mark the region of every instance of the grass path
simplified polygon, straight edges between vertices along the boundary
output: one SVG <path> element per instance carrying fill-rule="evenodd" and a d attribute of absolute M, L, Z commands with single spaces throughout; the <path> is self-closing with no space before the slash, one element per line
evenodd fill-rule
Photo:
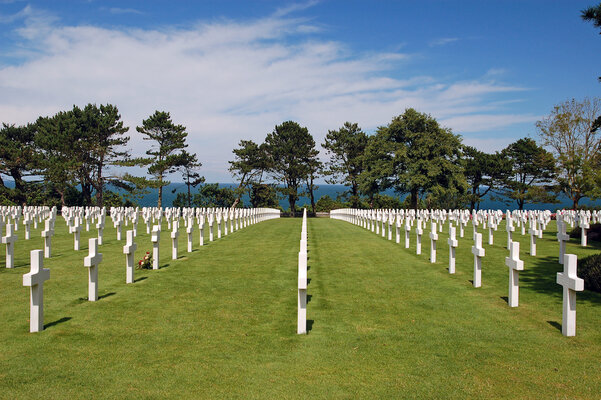
<path fill-rule="evenodd" d="M 22 275 L 28 271 L 29 251 L 42 243 L 37 230 L 31 241 L 23 241 L 20 227 L 15 270 L 4 269 L 4 250 L 0 251 L 0 398 L 104 398 L 581 398 L 598 398 L 601 391 L 601 295 L 587 292 L 578 294 L 577 337 L 568 339 L 561 335 L 561 287 L 555 283 L 557 243 L 551 226 L 544 240 L 539 240 L 539 257 L 527 257 L 528 242 L 517 233 L 526 270 L 520 274 L 520 308 L 510 309 L 503 298 L 508 293 L 504 226 L 495 235 L 495 246 L 486 246 L 481 289 L 471 287 L 472 262 L 469 238 L 460 239 L 456 275 L 448 275 L 446 235 L 440 233 L 438 262 L 430 265 L 426 240 L 421 255 L 348 223 L 325 219 L 309 219 L 309 246 L 309 335 L 296 335 L 296 303 L 297 257 L 300 235 L 301 219 L 281 219 L 260 223 L 199 248 L 188 255 L 182 233 L 179 260 L 170 260 L 170 241 L 165 230 L 161 242 L 161 270 L 136 272 L 136 284 L 125 285 L 124 256 L 112 228 L 106 228 L 98 303 L 87 302 L 87 271 L 82 262 L 87 252 L 87 239 L 96 232 L 85 233 L 81 252 L 74 252 L 62 219 L 57 224 L 53 258 L 45 262 L 52 275 L 45 287 L 45 332 L 28 334 L 28 288 L 22 287 Z M 149 236 L 139 233 L 137 256 L 151 249 Z M 574 241 L 567 249 L 581 256 L 600 251 L 593 248 L 581 249 Z"/>

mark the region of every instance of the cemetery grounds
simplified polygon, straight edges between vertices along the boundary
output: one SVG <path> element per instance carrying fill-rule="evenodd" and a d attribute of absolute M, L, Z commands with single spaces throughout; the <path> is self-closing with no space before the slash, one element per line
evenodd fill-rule
<path fill-rule="evenodd" d="M 505 221 L 500 224 L 491 247 L 484 239 L 486 254 L 483 261 L 481 289 L 472 288 L 473 261 L 470 226 L 459 240 L 455 275 L 448 274 L 447 226 L 439 235 L 437 263 L 429 263 L 429 240 L 424 234 L 422 255 L 415 255 L 415 228 L 411 233 L 411 248 L 392 242 L 357 226 L 339 220 L 313 219 L 308 220 L 308 335 L 296 335 L 298 256 L 301 218 L 264 221 L 210 242 L 205 228 L 205 246 L 199 247 L 196 228 L 193 253 L 186 253 L 185 230 L 179 239 L 179 259 L 171 260 L 171 241 L 166 233 L 161 240 L 160 270 L 135 270 L 135 283 L 125 285 L 125 239 L 119 242 L 111 223 L 105 227 L 102 262 L 99 267 L 99 301 L 87 302 L 87 271 L 82 262 L 88 254 L 88 239 L 97 235 L 96 229 L 81 233 L 81 251 L 73 251 L 73 239 L 61 217 L 57 218 L 51 258 L 43 261 L 52 274 L 44 286 L 44 332 L 29 333 L 29 288 L 22 286 L 22 276 L 29 271 L 29 250 L 43 249 L 42 224 L 24 241 L 23 226 L 19 226 L 14 269 L 5 269 L 4 244 L 0 253 L 0 398 L 271 398 L 468 398 L 597 399 L 601 397 L 601 293 L 578 292 L 576 337 L 565 337 L 561 335 L 562 289 L 556 282 L 556 272 L 561 272 L 554 220 L 537 243 L 538 257 L 529 256 L 529 236 L 514 232 L 513 238 L 521 243 L 520 257 L 526 268 L 520 273 L 519 308 L 507 307 L 508 277 Z M 601 243 L 592 241 L 585 249 L 573 238 L 565 251 L 582 257 L 601 251 Z M 141 222 L 138 228 L 136 261 L 153 248 Z"/>

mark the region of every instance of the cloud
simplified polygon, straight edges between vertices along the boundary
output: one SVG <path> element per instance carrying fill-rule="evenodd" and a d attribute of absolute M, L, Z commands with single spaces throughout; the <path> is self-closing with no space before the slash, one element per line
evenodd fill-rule
<path fill-rule="evenodd" d="M 430 113 L 458 133 L 481 132 L 533 120 L 535 116 L 516 113 L 505 115 L 499 102 L 526 89 L 518 86 L 498 84 L 485 76 L 468 81 L 445 82 L 427 75 L 410 76 L 403 72 L 402 65 L 412 60 L 411 54 L 378 52 L 357 55 L 344 43 L 315 39 L 309 22 L 283 17 L 294 10 L 288 9 L 262 19 L 243 21 L 200 22 L 188 28 L 138 29 L 112 29 L 93 26 L 60 26 L 52 16 L 28 7 L 22 25 L 16 31 L 21 37 L 25 58 L 18 63 L 0 68 L 0 122 L 27 123 L 41 116 L 89 103 L 117 105 L 132 138 L 130 145 L 136 155 L 142 155 L 148 146 L 134 128 L 156 110 L 170 111 L 175 123 L 186 125 L 189 135 L 189 150 L 198 154 L 208 181 L 229 181 L 228 162 L 240 139 L 262 141 L 275 125 L 287 120 L 294 120 L 309 128 L 317 143 L 322 143 L 328 129 L 337 129 L 346 121 L 356 122 L 367 131 L 372 131 L 409 107 Z"/>
<path fill-rule="evenodd" d="M 441 38 L 435 39 L 429 42 L 429 46 L 431 47 L 438 46 L 442 46 L 459 40 L 458 38 L 454 37 L 447 37 L 445 38 Z"/>
<path fill-rule="evenodd" d="M 272 14 L 272 17 L 277 18 L 283 17 L 295 12 L 304 10 L 312 7 L 318 4 L 320 2 L 317 0 L 313 0 L 302 3 L 293 3 L 287 6 L 279 8 Z"/>
<path fill-rule="evenodd" d="M 112 7 L 114 8 L 109 8 L 108 11 L 112 14 L 136 14 L 141 15 L 144 13 L 141 11 L 136 9 L 130 8 L 122 8 Z"/>

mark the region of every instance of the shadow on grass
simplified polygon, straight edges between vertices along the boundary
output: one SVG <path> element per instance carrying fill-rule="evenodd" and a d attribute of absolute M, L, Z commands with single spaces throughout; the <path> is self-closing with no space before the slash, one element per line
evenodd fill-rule
<path fill-rule="evenodd" d="M 307 320 L 307 333 L 308 333 L 312 330 L 314 322 L 314 320 Z"/>
<path fill-rule="evenodd" d="M 554 327 L 560 331 L 561 333 L 562 329 L 562 325 L 556 321 L 547 321 L 548 324 Z"/>
<path fill-rule="evenodd" d="M 140 277 L 136 279 L 135 278 L 134 283 L 142 281 L 148 279 L 148 277 Z"/>
<path fill-rule="evenodd" d="M 161 269 L 169 267 L 170 265 L 171 264 L 167 263 L 165 264 L 164 264 L 160 266 L 159 265 L 159 269 Z"/>
<path fill-rule="evenodd" d="M 307 278 L 307 285 L 309 285 L 311 281 L 311 278 Z"/>
<path fill-rule="evenodd" d="M 57 320 L 44 325 L 44 329 L 47 329 L 53 326 L 57 325 L 61 323 L 66 322 L 72 319 L 72 317 L 64 317 Z"/>
<path fill-rule="evenodd" d="M 98 297 L 98 300 L 104 299 L 104 298 L 112 296 L 116 294 L 116 292 L 110 292 L 105 294 L 104 294 Z"/>
<path fill-rule="evenodd" d="M 561 286 L 556 283 L 556 274 L 563 271 L 563 266 L 559 264 L 557 257 L 551 256 L 534 259 L 529 269 L 527 265 L 525 270 L 520 273 L 520 283 L 538 292 L 543 293 L 558 299 L 562 299 L 562 293 Z M 588 301 L 597 304 L 601 304 L 601 295 L 592 291 L 586 290 L 578 293 L 578 301 Z"/>
<path fill-rule="evenodd" d="M 508 296 L 500 296 L 500 298 L 506 302 L 508 305 Z"/>
<path fill-rule="evenodd" d="M 313 295 L 307 295 L 307 304 L 310 303 L 312 296 Z"/>

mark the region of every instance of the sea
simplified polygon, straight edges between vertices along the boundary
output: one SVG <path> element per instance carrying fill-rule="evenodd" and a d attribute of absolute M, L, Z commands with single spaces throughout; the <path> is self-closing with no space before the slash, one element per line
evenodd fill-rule
<path fill-rule="evenodd" d="M 549 210 L 553 211 L 564 208 L 568 209 L 572 207 L 572 201 L 563 194 L 558 196 L 559 203 L 548 203 L 526 204 L 523 209 L 530 210 Z M 320 184 L 314 192 L 315 202 L 321 197 L 327 195 L 334 200 L 340 195 L 342 195 L 350 189 L 343 185 Z M 499 209 L 504 210 L 517 208 L 516 202 L 509 199 L 492 199 L 486 196 L 480 204 L 480 209 Z M 185 183 L 172 183 L 163 189 L 163 206 L 170 207 L 178 192 L 187 193 L 187 189 Z M 141 198 L 138 202 L 140 206 L 156 206 L 158 197 L 158 190 L 154 190 Z M 601 206 L 601 200 L 593 201 L 589 199 L 582 199 L 578 204 L 589 206 Z M 304 195 L 297 201 L 296 206 L 301 209 L 304 205 L 310 207 L 310 199 Z M 393 190 L 388 190 L 382 193 L 388 195 L 400 198 L 402 202 L 408 194 L 398 194 Z M 289 204 L 288 199 L 280 196 L 279 202 L 280 207 L 285 210 L 289 208 Z M 237 188 L 237 184 L 231 183 L 220 183 L 219 187 Z M 250 206 L 250 200 L 248 195 L 244 195 L 242 199 L 245 206 Z M 199 189 L 192 189 L 193 193 Z"/>
<path fill-rule="evenodd" d="M 343 185 L 321 184 L 316 187 L 314 194 L 316 203 L 321 197 L 327 195 L 334 200 L 348 192 L 349 187 Z M 498 196 L 494 199 L 487 195 L 480 204 L 478 209 L 498 209 L 503 210 L 510 209 L 512 210 L 517 208 L 516 202 L 509 199 Z M 560 209 L 568 209 L 572 207 L 572 201 L 562 194 L 557 197 L 559 203 L 548 203 L 526 204 L 523 209 L 530 210 L 549 210 L 554 211 Z M 171 206 L 178 193 L 187 193 L 186 183 L 174 182 L 163 188 L 163 206 L 167 208 Z M 142 207 L 149 207 L 156 206 L 158 198 L 158 189 L 150 189 L 149 193 L 142 196 L 137 199 L 137 203 Z M 582 199 L 578 204 L 592 207 L 601 207 L 601 200 Z M 310 207 L 310 199 L 302 195 L 295 205 L 299 208 L 305 206 Z M 393 190 L 388 190 L 381 193 L 398 198 L 402 201 L 407 197 L 407 194 L 401 194 L 397 193 Z M 287 198 L 278 194 L 280 207 L 285 210 L 290 206 Z M 238 184 L 232 183 L 219 183 L 219 187 L 225 187 L 233 189 L 237 188 Z M 250 206 L 250 199 L 248 195 L 244 195 L 242 198 L 243 205 Z M 5 180 L 6 187 L 14 187 L 14 181 Z M 192 193 L 197 193 L 198 188 L 192 188 Z M 109 188 L 110 190 L 119 191 L 119 189 Z"/>

